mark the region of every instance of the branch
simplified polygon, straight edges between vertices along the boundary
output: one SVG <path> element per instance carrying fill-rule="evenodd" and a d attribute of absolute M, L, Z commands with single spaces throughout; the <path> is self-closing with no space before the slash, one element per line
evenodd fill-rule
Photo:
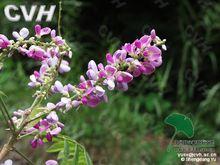
<path fill-rule="evenodd" d="M 13 148 L 13 152 L 14 151 L 26 160 L 29 164 L 33 165 L 35 164 L 22 153 L 15 148 Z"/>

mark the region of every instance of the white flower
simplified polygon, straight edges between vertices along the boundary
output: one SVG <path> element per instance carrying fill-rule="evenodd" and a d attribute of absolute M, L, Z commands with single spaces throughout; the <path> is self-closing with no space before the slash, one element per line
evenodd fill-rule
<path fill-rule="evenodd" d="M 19 32 L 19 33 L 15 31 L 11 34 L 18 40 L 22 40 L 26 38 L 29 34 L 29 30 L 26 28 L 22 28 Z"/>
<path fill-rule="evenodd" d="M 7 160 L 3 163 L 0 164 L 1 165 L 12 165 L 13 163 L 13 161 L 9 159 Z"/>

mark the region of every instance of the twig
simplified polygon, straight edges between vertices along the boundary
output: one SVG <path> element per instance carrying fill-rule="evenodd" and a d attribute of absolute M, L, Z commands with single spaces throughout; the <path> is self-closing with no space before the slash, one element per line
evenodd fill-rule
<path fill-rule="evenodd" d="M 50 112 L 49 110 L 49 112 L 41 114 L 41 115 L 34 118 L 30 120 L 25 123 L 25 126 L 36 120 L 41 118 Z"/>
<path fill-rule="evenodd" d="M 58 33 L 60 37 L 61 35 L 61 24 L 62 10 L 62 0 L 60 0 L 59 3 L 59 10 L 58 23 Z"/>
<path fill-rule="evenodd" d="M 14 151 L 22 157 L 29 163 L 32 165 L 33 165 L 35 164 L 22 153 L 15 148 L 13 148 L 13 152 Z"/>

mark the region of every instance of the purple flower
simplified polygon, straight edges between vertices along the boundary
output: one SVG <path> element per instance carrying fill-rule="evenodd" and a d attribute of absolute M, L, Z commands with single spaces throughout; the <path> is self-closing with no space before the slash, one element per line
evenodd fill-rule
<path fill-rule="evenodd" d="M 56 36 L 56 32 L 57 31 L 53 30 L 51 32 L 51 37 L 54 42 L 56 45 L 61 46 L 65 44 L 65 40 L 63 40 L 61 36 Z"/>
<path fill-rule="evenodd" d="M 12 33 L 13 37 L 14 37 L 18 40 L 23 40 L 28 37 L 29 33 L 29 30 L 27 28 L 23 28 L 18 32 L 15 31 Z"/>
<path fill-rule="evenodd" d="M 38 82 L 36 77 L 34 76 L 36 75 L 31 75 L 30 78 L 31 82 L 28 83 L 28 86 L 33 87 L 31 88 L 38 86 L 40 86 L 40 83 Z"/>
<path fill-rule="evenodd" d="M 60 120 L 59 119 L 55 111 L 54 111 L 50 112 L 50 113 L 46 118 L 49 123 L 56 123 Z"/>
<path fill-rule="evenodd" d="M 156 37 L 156 33 L 154 29 L 151 31 L 151 35 L 150 35 L 153 41 Z"/>
<path fill-rule="evenodd" d="M 45 120 L 42 120 L 35 125 L 34 128 L 39 130 L 39 132 L 43 132 L 47 130 L 50 126 L 50 125 L 47 120 L 43 119 Z"/>
<path fill-rule="evenodd" d="M 148 75 L 153 73 L 157 67 L 159 67 L 162 63 L 162 54 L 161 50 L 158 46 L 164 44 L 165 40 L 161 41 L 159 37 L 156 34 L 155 30 L 152 30 L 150 35 L 143 35 L 140 39 L 136 39 L 133 43 L 126 43 L 120 50 L 115 51 L 112 56 L 109 52 L 106 56 L 107 64 L 105 67 L 102 63 L 96 64 L 94 60 L 89 61 L 88 65 L 88 69 L 86 73 L 88 79 L 82 76 L 80 78 L 80 84 L 76 87 L 70 84 L 64 85 L 57 80 L 50 90 L 54 93 L 61 93 L 63 96 L 60 101 L 56 105 L 51 103 L 46 107 L 51 110 L 55 109 L 60 109 L 64 111 L 68 111 L 72 108 L 77 108 L 82 104 L 86 105 L 90 107 L 94 107 L 98 105 L 101 101 L 107 101 L 106 91 L 104 87 L 105 85 L 110 90 L 116 89 L 125 91 L 128 89 L 128 85 L 133 79 L 133 77 L 138 77 L 143 74 L 144 75 Z M 44 76 L 49 68 L 55 68 L 57 65 L 61 54 L 71 57 L 72 53 L 68 50 L 63 52 L 59 52 L 59 47 L 51 48 L 44 50 L 44 52 L 35 47 L 34 48 L 30 47 L 29 49 L 28 56 L 34 58 L 42 60 L 42 64 L 46 67 L 41 68 L 39 72 L 35 72 L 31 77 L 31 82 L 28 84 L 31 86 L 40 86 L 44 81 Z M 56 36 L 56 31 L 54 30 L 51 31 L 47 29 L 43 30 L 38 24 L 35 28 L 36 34 L 38 36 L 50 33 L 52 39 L 54 43 L 58 46 L 64 45 L 65 47 L 65 42 L 60 36 Z M 63 59 L 58 70 L 61 74 L 62 73 L 70 71 L 69 62 Z M 52 116 L 56 116 L 54 112 L 48 115 L 47 122 L 51 122 Z M 61 128 L 56 127 L 52 130 L 59 132 Z M 52 135 L 51 130 L 50 130 L 47 136 Z M 58 118 L 54 121 L 57 122 Z M 42 33 L 42 29 L 44 32 L 46 33 Z M 72 97 L 72 92 L 74 94 Z"/>
<path fill-rule="evenodd" d="M 33 149 L 34 147 L 34 149 L 37 148 L 38 146 L 42 146 L 44 144 L 42 139 L 38 138 L 40 139 L 35 139 L 30 142 L 30 143 Z"/>
<path fill-rule="evenodd" d="M 66 60 L 62 60 L 59 70 L 60 74 L 61 73 L 69 72 L 71 69 L 69 66 L 69 64 Z"/>
<path fill-rule="evenodd" d="M 32 45 L 29 49 L 29 51 L 27 53 L 28 57 L 32 58 L 36 60 L 44 60 L 46 57 L 46 52 L 40 47 Z"/>
<path fill-rule="evenodd" d="M 70 110 L 73 106 L 72 104 L 72 100 L 71 99 L 66 97 L 62 97 L 60 102 L 58 103 L 57 104 L 58 107 L 65 107 L 66 111 Z"/>
<path fill-rule="evenodd" d="M 43 82 L 43 78 L 46 73 L 46 72 L 48 68 L 48 66 L 44 64 L 41 66 L 39 73 L 38 71 L 34 71 L 34 74 L 30 76 L 30 79 L 32 81 L 28 83 L 28 87 L 29 86 L 33 88 L 33 87 L 37 87 L 41 85 Z"/>
<path fill-rule="evenodd" d="M 42 28 L 40 25 L 36 25 L 35 28 L 35 32 L 37 37 L 40 38 L 42 36 L 50 34 L 51 30 L 49 27 Z"/>
<path fill-rule="evenodd" d="M 56 108 L 56 105 L 52 103 L 47 103 L 47 108 L 50 110 L 52 110 Z"/>
<path fill-rule="evenodd" d="M 117 83 L 117 89 L 123 91 L 127 91 L 128 89 L 128 84 L 126 83 Z"/>
<path fill-rule="evenodd" d="M 28 50 L 24 47 L 19 47 L 18 50 L 22 55 L 26 55 L 28 52 Z"/>
<path fill-rule="evenodd" d="M 45 163 L 45 165 L 58 165 L 58 162 L 54 160 L 47 160 Z"/>
<path fill-rule="evenodd" d="M 56 128 L 50 131 L 50 133 L 53 137 L 54 136 L 58 135 L 61 131 L 62 129 L 60 127 L 56 127 Z"/>
<path fill-rule="evenodd" d="M 100 86 L 96 86 L 95 89 L 96 94 L 100 97 L 101 97 L 105 94 L 105 90 Z"/>
<path fill-rule="evenodd" d="M 70 95 L 68 93 L 70 89 L 70 84 L 69 86 L 67 85 L 68 86 L 63 86 L 61 82 L 60 81 L 56 81 L 54 85 L 53 85 L 51 89 L 52 91 L 52 92 L 56 93 L 60 93 L 66 96 Z"/>
<path fill-rule="evenodd" d="M 142 67 L 140 68 L 143 74 L 148 75 L 152 74 L 155 70 L 155 67 L 148 62 L 143 62 L 142 65 Z"/>
<path fill-rule="evenodd" d="M 75 108 L 79 107 L 82 102 L 77 100 L 73 100 L 72 103 L 73 108 Z"/>
<path fill-rule="evenodd" d="M 53 137 L 49 131 L 46 135 L 46 139 L 50 142 L 51 142 Z"/>
<path fill-rule="evenodd" d="M 116 81 L 119 83 L 128 83 L 132 81 L 133 77 L 130 73 L 126 72 L 122 72 L 120 71 L 116 73 Z"/>
<path fill-rule="evenodd" d="M 55 111 L 51 111 L 45 119 L 41 119 L 38 123 L 33 126 L 34 127 L 29 129 L 32 130 L 28 132 L 30 133 L 34 133 L 33 132 L 37 133 L 37 134 L 33 140 L 31 141 L 31 145 L 34 149 L 35 148 L 39 146 L 43 145 L 43 139 L 46 138 L 48 142 L 52 141 L 53 137 L 58 135 L 62 130 L 62 129 L 64 126 L 63 124 L 59 122 L 59 119 Z M 28 133 L 27 131 L 26 133 Z M 25 135 L 25 132 L 24 133 Z"/>
<path fill-rule="evenodd" d="M 98 97 L 92 94 L 87 96 L 82 97 L 82 102 L 83 104 L 88 106 L 91 107 L 96 107 L 102 100 Z"/>
<path fill-rule="evenodd" d="M 7 37 L 1 34 L 0 35 L 0 49 L 4 49 L 8 47 L 10 44 L 11 46 L 11 44 Z"/>

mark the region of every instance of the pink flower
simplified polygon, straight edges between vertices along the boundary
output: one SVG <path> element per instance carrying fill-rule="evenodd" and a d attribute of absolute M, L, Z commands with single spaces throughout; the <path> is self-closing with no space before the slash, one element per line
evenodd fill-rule
<path fill-rule="evenodd" d="M 60 127 L 56 127 L 56 128 L 50 131 L 50 133 L 53 137 L 54 136 L 58 135 L 61 131 L 62 129 Z"/>
<path fill-rule="evenodd" d="M 54 111 L 50 112 L 50 113 L 46 118 L 49 123 L 56 123 L 60 120 L 59 119 L 55 111 Z"/>
<path fill-rule="evenodd" d="M 49 122 L 46 120 L 41 120 L 41 121 L 37 123 L 34 127 L 34 128 L 39 130 L 40 133 L 46 131 L 50 126 Z"/>
<path fill-rule="evenodd" d="M 0 49 L 4 49 L 8 47 L 10 44 L 11 46 L 11 44 L 7 37 L 1 34 L 0 35 Z"/>
<path fill-rule="evenodd" d="M 31 145 L 34 149 L 35 148 L 39 146 L 43 145 L 43 139 L 46 138 L 48 142 L 52 141 L 53 137 L 58 135 L 62 130 L 62 129 L 64 126 L 63 124 L 59 122 L 59 119 L 55 111 L 51 111 L 45 119 L 41 119 L 38 123 L 34 125 L 34 127 L 30 129 L 32 131 L 29 133 L 37 133 L 37 134 L 33 140 L 31 141 Z"/>
<path fill-rule="evenodd" d="M 42 36 L 50 34 L 51 30 L 49 27 L 42 28 L 40 25 L 36 25 L 35 28 L 35 32 L 37 37 L 40 38 Z"/>
<path fill-rule="evenodd" d="M 156 33 L 154 29 L 151 31 L 151 35 L 150 35 L 153 41 L 156 37 Z"/>
<path fill-rule="evenodd" d="M 53 30 L 51 32 L 51 37 L 54 42 L 56 45 L 61 46 L 65 44 L 65 40 L 63 40 L 61 36 L 56 36 L 56 32 L 57 31 Z"/>
<path fill-rule="evenodd" d="M 38 146 L 42 146 L 44 144 L 42 139 L 38 138 L 40 139 L 35 139 L 30 142 L 30 143 L 33 149 L 34 147 L 34 149 L 37 148 Z"/>
<path fill-rule="evenodd" d="M 54 160 L 49 160 L 45 162 L 45 165 L 58 165 L 58 162 Z"/>
<path fill-rule="evenodd" d="M 116 73 L 116 81 L 119 83 L 128 83 L 132 81 L 133 77 L 130 73 L 126 72 L 125 72 L 120 71 Z"/>
<path fill-rule="evenodd" d="M 46 59 L 46 53 L 41 47 L 32 45 L 29 49 L 29 51 L 27 53 L 28 57 L 32 58 L 36 60 L 42 60 Z"/>

